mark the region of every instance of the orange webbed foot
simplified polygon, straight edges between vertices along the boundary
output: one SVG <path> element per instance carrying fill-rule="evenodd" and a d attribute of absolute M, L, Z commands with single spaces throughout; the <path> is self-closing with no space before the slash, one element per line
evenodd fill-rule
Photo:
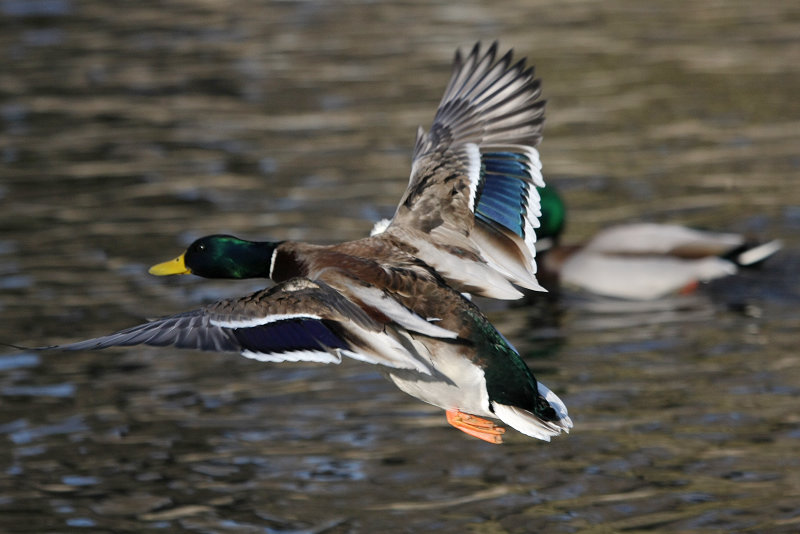
<path fill-rule="evenodd" d="M 490 443 L 497 444 L 502 443 L 502 436 L 505 432 L 505 428 L 497 425 L 491 421 L 455 410 L 447 410 L 446 415 L 448 423 L 460 430 L 472 436 Z"/>
<path fill-rule="evenodd" d="M 693 281 L 688 283 L 679 289 L 678 293 L 682 295 L 689 295 L 694 293 L 698 288 L 700 284 L 699 281 Z"/>

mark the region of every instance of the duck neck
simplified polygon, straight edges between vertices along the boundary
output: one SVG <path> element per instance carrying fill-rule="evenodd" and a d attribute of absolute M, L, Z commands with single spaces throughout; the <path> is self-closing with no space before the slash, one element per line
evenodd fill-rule
<path fill-rule="evenodd" d="M 279 242 L 261 241 L 247 242 L 237 248 L 236 252 L 230 259 L 233 264 L 230 268 L 231 273 L 233 277 L 242 279 L 249 278 L 271 278 L 272 270 L 278 251 Z"/>

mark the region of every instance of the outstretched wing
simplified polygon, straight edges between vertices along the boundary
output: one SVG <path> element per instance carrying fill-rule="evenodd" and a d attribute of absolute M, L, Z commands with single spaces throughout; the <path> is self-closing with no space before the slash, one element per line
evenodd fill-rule
<path fill-rule="evenodd" d="M 513 63 L 511 50 L 497 60 L 497 42 L 484 52 L 477 43 L 465 60 L 457 52 L 452 76 L 429 132 L 418 130 L 409 185 L 386 232 L 415 248 L 415 255 L 435 268 L 453 285 L 461 290 L 498 298 L 518 298 L 522 294 L 510 284 L 542 290 L 536 279 L 535 244 L 540 205 L 537 187 L 544 186 L 538 153 L 535 147 L 539 144 L 544 120 L 544 101 L 540 99 L 540 81 L 533 77 L 533 67 L 527 67 L 524 59 Z"/>
<path fill-rule="evenodd" d="M 402 369 L 412 369 L 430 375 L 430 368 L 423 358 L 407 343 L 397 337 L 397 328 L 386 329 L 384 324 L 372 318 L 359 306 L 325 283 L 302 278 L 297 278 L 244 297 L 224 300 L 199 309 L 159 319 L 98 338 L 46 348 L 65 350 L 90 350 L 142 344 L 222 352 L 235 352 L 253 359 L 272 362 L 295 361 L 309 361 L 338 364 L 344 356 L 371 363 Z M 449 332 L 439 329 L 444 336 L 453 337 Z"/>

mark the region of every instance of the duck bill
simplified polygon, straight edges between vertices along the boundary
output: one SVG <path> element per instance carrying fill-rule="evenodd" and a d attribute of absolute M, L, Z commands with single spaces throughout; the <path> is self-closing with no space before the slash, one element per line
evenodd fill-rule
<path fill-rule="evenodd" d="M 148 272 L 153 275 L 162 276 L 180 274 L 191 274 L 192 270 L 186 267 L 184 259 L 185 253 L 172 260 L 157 264 L 151 267 Z"/>

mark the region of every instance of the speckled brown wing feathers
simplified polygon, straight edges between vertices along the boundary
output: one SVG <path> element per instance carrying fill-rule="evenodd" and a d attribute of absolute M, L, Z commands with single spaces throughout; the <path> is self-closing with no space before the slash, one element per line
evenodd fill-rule
<path fill-rule="evenodd" d="M 535 278 L 535 229 L 540 213 L 537 186 L 543 186 L 537 150 L 543 125 L 544 101 L 540 99 L 540 84 L 523 59 L 513 64 L 511 51 L 497 60 L 497 43 L 484 52 L 478 44 L 465 59 L 457 53 L 453 74 L 429 132 L 420 129 L 416 141 L 409 185 L 386 232 L 418 248 L 420 258 L 432 265 L 456 288 L 473 287 L 478 293 L 499 298 L 516 298 L 522 296 L 510 283 L 541 290 Z"/>

